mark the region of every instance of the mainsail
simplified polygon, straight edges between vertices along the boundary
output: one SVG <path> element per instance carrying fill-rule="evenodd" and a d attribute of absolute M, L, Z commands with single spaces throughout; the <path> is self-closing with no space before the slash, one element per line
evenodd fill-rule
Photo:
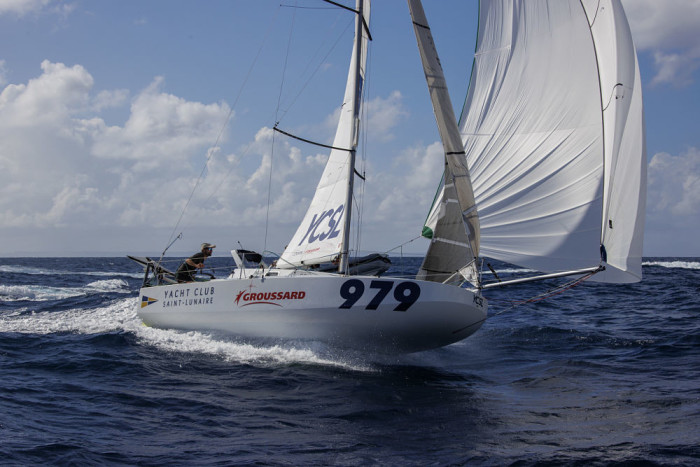
<path fill-rule="evenodd" d="M 442 282 L 448 280 L 459 271 L 461 276 L 473 284 L 478 284 L 478 271 L 476 261 L 479 251 L 479 220 L 461 138 L 436 48 L 420 0 L 408 0 L 409 7 L 419 50 L 435 116 L 445 155 L 444 184 L 435 202 L 430 230 L 431 244 L 417 276 L 418 279 Z"/>
<path fill-rule="evenodd" d="M 354 163 L 358 134 L 360 105 L 364 78 L 367 53 L 368 33 L 365 26 L 369 24 L 370 10 L 370 0 L 357 0 L 356 33 L 343 103 L 341 108 L 340 117 L 329 158 L 305 217 L 278 262 L 279 267 L 285 268 L 329 262 L 337 256 L 347 254 L 348 231 L 351 218 L 352 187 L 355 172 Z"/>
<path fill-rule="evenodd" d="M 478 41 L 470 85 L 460 125 L 479 214 L 481 233 L 481 255 L 546 272 L 571 270 L 603 264 L 607 270 L 599 279 L 611 282 L 631 282 L 641 279 L 641 254 L 646 182 L 643 114 L 638 66 L 629 28 L 619 0 L 481 0 Z"/>

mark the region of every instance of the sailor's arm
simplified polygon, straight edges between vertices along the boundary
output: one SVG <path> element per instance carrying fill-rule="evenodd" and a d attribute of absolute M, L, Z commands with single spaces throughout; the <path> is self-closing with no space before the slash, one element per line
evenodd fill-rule
<path fill-rule="evenodd" d="M 201 269 L 202 268 L 204 268 L 204 262 L 196 263 L 190 258 L 187 258 L 186 261 L 187 264 L 193 267 Z"/>

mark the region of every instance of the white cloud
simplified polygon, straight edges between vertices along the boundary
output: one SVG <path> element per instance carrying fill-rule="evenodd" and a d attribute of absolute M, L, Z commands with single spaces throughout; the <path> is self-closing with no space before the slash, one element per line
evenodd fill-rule
<path fill-rule="evenodd" d="M 693 147 L 678 155 L 671 155 L 667 153 L 656 153 L 648 165 L 647 215 L 645 235 L 645 253 L 651 256 L 672 255 L 700 255 L 700 245 L 697 240 L 697 233 L 700 229 L 700 149 Z"/>
<path fill-rule="evenodd" d="M 408 112 L 403 104 L 403 97 L 399 91 L 393 91 L 387 98 L 377 97 L 365 103 L 362 117 L 366 120 L 363 124 L 364 126 L 372 129 L 371 133 L 373 137 L 382 142 L 390 141 L 396 136 L 391 132 L 400 122 L 404 118 L 408 117 Z M 323 126 L 323 132 L 331 135 L 331 140 L 339 121 L 341 108 L 339 106 L 333 114 L 329 115 L 325 120 Z"/>
<path fill-rule="evenodd" d="M 372 128 L 372 132 L 382 141 L 391 141 L 394 137 L 392 129 L 398 125 L 403 118 L 407 117 L 408 113 L 403 106 L 403 99 L 400 91 L 393 91 L 387 99 L 377 97 L 368 102 L 365 107 L 365 114 L 368 118 L 368 127 Z"/>
<path fill-rule="evenodd" d="M 700 55 L 695 54 L 681 53 L 674 53 L 666 54 L 662 52 L 655 52 L 654 57 L 655 65 L 657 69 L 657 73 L 652 80 L 651 85 L 666 83 L 681 87 L 692 84 L 693 80 L 692 76 L 694 72 L 700 65 Z"/>
<path fill-rule="evenodd" d="M 164 80 L 159 77 L 135 98 L 131 105 L 131 114 L 123 127 L 108 127 L 100 120 L 82 120 L 77 130 L 89 135 L 94 142 L 90 152 L 98 158 L 136 161 L 130 168 L 138 172 L 170 167 L 174 164 L 186 164 L 188 158 L 197 153 L 198 149 L 215 143 L 230 111 L 226 104 L 205 104 L 187 101 L 174 95 L 160 92 Z M 112 93 L 112 97 L 121 98 L 119 93 Z"/>
<path fill-rule="evenodd" d="M 205 233 L 220 229 L 261 245 L 266 218 L 270 220 L 271 237 L 269 243 L 279 249 L 292 234 L 310 201 L 329 152 L 278 136 L 272 148 L 273 130 L 260 128 L 253 141 L 226 152 L 213 147 L 231 110 L 225 103 L 202 104 L 164 92 L 165 80 L 158 78 L 131 99 L 129 116 L 123 124 L 107 125 L 99 112 L 106 108 L 126 105 L 129 94 L 127 90 L 106 90 L 95 93 L 93 78 L 84 67 L 43 61 L 41 74 L 25 83 L 7 85 L 0 94 L 0 226 L 13 229 L 19 239 L 32 237 L 36 243 L 23 246 L 31 252 L 55 241 L 56 229 L 72 237 L 61 244 L 81 248 L 85 228 L 100 228 L 129 233 L 135 238 L 143 238 L 145 231 L 172 229 L 186 204 L 190 203 L 179 229 L 206 229 Z M 440 175 L 442 151 L 439 143 L 426 147 L 403 150 L 388 171 L 369 171 L 370 184 L 365 195 L 365 217 L 391 232 L 417 232 Z M 373 101 L 370 123 L 386 140 L 405 113 L 398 92 Z M 198 175 L 210 153 L 211 159 L 198 188 L 193 192 Z M 392 235 L 384 235 L 390 247 L 403 240 Z M 104 237 L 105 250 L 120 240 Z M 143 244 L 133 248 L 153 248 Z M 86 239 L 95 245 L 95 238 Z"/>
<path fill-rule="evenodd" d="M 697 224 L 700 216 L 700 150 L 696 148 L 691 148 L 676 157 L 666 153 L 659 153 L 655 154 L 649 164 L 648 181 L 648 210 L 650 215 L 662 217 L 666 220 L 670 218 L 676 220 L 682 224 L 686 223 L 691 219 L 695 219 Z"/>
<path fill-rule="evenodd" d="M 24 84 L 6 86 L 0 94 L 0 177 L 2 184 L 0 202 L 0 224 L 8 226 L 44 225 L 55 221 L 64 197 L 56 198 L 57 209 L 52 210 L 52 199 L 60 194 L 65 186 L 81 186 L 80 173 L 90 165 L 81 142 L 70 125 L 71 118 L 85 109 L 89 101 L 88 93 L 92 86 L 92 78 L 81 66 L 67 67 L 62 64 L 55 64 L 45 61 L 42 65 L 43 75 Z"/>
<path fill-rule="evenodd" d="M 0 15 L 7 13 L 13 13 L 21 16 L 30 12 L 38 11 L 50 3 L 51 0 L 0 0 Z"/>
<path fill-rule="evenodd" d="M 370 171 L 366 193 L 364 220 L 377 231 L 381 231 L 380 235 L 375 234 L 375 241 L 379 241 L 383 248 L 392 248 L 419 235 L 441 178 L 443 167 L 444 152 L 441 144 L 436 142 L 430 145 L 405 148 L 402 152 L 393 159 L 389 170 L 374 174 Z M 414 244 L 413 249 L 419 246 Z"/>
<path fill-rule="evenodd" d="M 105 109 L 122 106 L 127 100 L 129 96 L 129 91 L 125 89 L 118 90 L 105 90 L 98 93 L 96 97 L 92 101 L 92 105 L 91 110 L 98 113 Z"/>
<path fill-rule="evenodd" d="M 59 62 L 55 64 L 46 60 L 41 63 L 43 74 L 39 77 L 31 80 L 26 84 L 15 85 L 10 84 L 0 94 L 0 105 L 4 110 L 2 124 L 24 128 L 45 124 L 52 125 L 63 123 L 73 115 L 86 109 L 89 97 L 88 93 L 94 84 L 91 76 L 82 66 L 78 65 L 69 68 Z"/>
<path fill-rule="evenodd" d="M 0 60 L 0 87 L 5 86 L 7 82 L 7 77 L 6 79 L 7 74 L 7 70 L 5 62 L 5 60 Z"/>
<path fill-rule="evenodd" d="M 44 73 L 24 84 L 5 86 L 0 95 L 0 225 L 21 228 L 38 228 L 67 225 L 78 226 L 87 219 L 98 225 L 131 225 L 143 221 L 172 225 L 174 200 L 186 201 L 194 181 L 192 166 L 203 164 L 206 147 L 215 142 L 230 110 L 226 104 L 204 104 L 188 101 L 160 91 L 162 80 L 158 79 L 132 101 L 130 119 L 122 126 L 107 126 L 96 111 L 123 104 L 127 96 L 126 90 L 104 91 L 92 96 L 93 78 L 81 65 L 71 66 L 45 61 L 40 65 Z"/>
<path fill-rule="evenodd" d="M 43 248 L 37 239 L 47 245 L 57 229 L 62 229 L 74 238 L 63 243 L 81 245 L 86 228 L 129 229 L 136 239 L 140 232 L 173 228 L 184 207 L 190 201 L 181 229 L 197 228 L 251 231 L 252 238 L 259 242 L 267 213 L 268 190 L 271 186 L 269 217 L 272 226 L 285 226 L 279 235 L 291 235 L 308 204 L 327 159 L 327 151 L 294 146 L 295 141 L 278 138 L 272 151 L 272 132 L 268 127 L 259 130 L 253 141 L 227 153 L 213 147 L 231 111 L 225 103 L 204 104 L 187 100 L 162 91 L 164 80 L 159 78 L 132 99 L 129 116 L 123 124 L 108 126 L 99 113 L 102 109 L 127 104 L 128 92 L 123 90 L 93 92 L 94 80 L 86 68 L 43 61 L 41 74 L 25 83 L 7 85 L 0 94 L 0 226 L 14 229 L 21 241 L 31 236 L 36 241 L 23 246 L 29 251 Z M 192 192 L 209 153 L 211 158 L 197 190 Z M 105 251 L 116 240 L 104 237 Z M 270 175 L 270 161 L 274 156 L 274 171 Z"/>
<path fill-rule="evenodd" d="M 692 83 L 692 74 L 700 65 L 700 36 L 697 31 L 700 20 L 700 0 L 623 0 L 638 51 L 648 51 L 653 54 L 657 72 L 651 84 L 667 83 L 677 86 L 685 86 Z"/>

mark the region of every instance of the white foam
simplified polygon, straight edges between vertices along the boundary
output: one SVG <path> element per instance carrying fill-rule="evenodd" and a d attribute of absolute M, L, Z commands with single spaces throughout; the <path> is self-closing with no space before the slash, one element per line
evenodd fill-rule
<path fill-rule="evenodd" d="M 110 271 L 78 271 L 58 270 L 35 267 L 19 265 L 0 265 L 0 273 L 15 274 L 42 275 L 79 275 L 105 277 L 118 277 L 141 278 L 143 277 L 143 273 L 120 272 Z"/>
<path fill-rule="evenodd" d="M 78 296 L 85 295 L 85 291 L 81 288 L 64 288 L 50 287 L 38 285 L 15 285 L 11 286 L 5 285 L 0 285 L 0 295 L 4 301 L 17 301 L 26 300 L 37 301 L 60 300 Z"/>
<path fill-rule="evenodd" d="M 108 280 L 101 280 L 89 283 L 85 287 L 91 291 L 106 292 L 131 293 L 128 287 L 128 283 L 122 279 L 110 279 Z"/>
<path fill-rule="evenodd" d="M 656 266 L 668 268 L 672 268 L 687 269 L 696 270 L 700 269 L 700 262 L 694 261 L 679 261 L 650 261 L 642 262 L 643 266 Z"/>
<path fill-rule="evenodd" d="M 41 285 L 0 285 L 0 296 L 6 301 L 19 301 L 23 300 L 38 301 L 60 300 L 97 293 L 131 293 L 127 282 L 122 279 L 97 280 L 82 287 L 52 287 Z"/>
<path fill-rule="evenodd" d="M 272 345 L 268 346 L 251 344 L 216 338 L 206 333 L 193 331 L 189 332 L 151 328 L 144 325 L 136 314 L 137 298 L 127 298 L 105 307 L 90 309 L 77 309 L 59 312 L 21 313 L 17 312 L 0 314 L 0 332 L 9 333 L 43 334 L 64 333 L 97 334 L 123 331 L 134 333 L 142 344 L 150 345 L 167 352 L 195 353 L 209 355 L 232 362 L 266 367 L 293 364 L 306 364 L 338 367 L 358 371 L 374 371 L 367 362 L 355 362 L 345 356 L 332 355 L 324 357 L 324 349 L 313 349 L 314 344 Z"/>
<path fill-rule="evenodd" d="M 10 332 L 34 334 L 71 333 L 71 332 L 87 334 L 105 333 L 127 329 L 130 321 L 136 320 L 135 303 L 136 299 L 129 298 L 105 307 L 86 310 L 82 309 L 76 309 L 58 312 L 54 311 L 43 312 L 0 314 L 0 332 Z"/>

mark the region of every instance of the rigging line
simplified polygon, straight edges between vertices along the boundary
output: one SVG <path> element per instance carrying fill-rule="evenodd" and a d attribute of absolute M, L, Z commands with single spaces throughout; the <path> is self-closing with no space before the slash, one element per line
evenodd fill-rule
<path fill-rule="evenodd" d="M 203 204 L 206 205 L 210 204 L 211 201 L 215 194 L 216 194 L 233 171 L 235 167 L 232 163 L 231 166 L 227 172 L 222 178 L 220 182 L 216 185 L 209 196 Z M 244 150 L 241 154 L 240 159 L 243 159 L 248 153 L 254 144 L 254 140 L 246 146 Z"/>
<path fill-rule="evenodd" d="M 334 8 L 326 7 L 316 7 L 306 6 L 292 5 L 280 4 L 281 9 L 282 8 L 289 8 L 303 10 L 331 10 Z"/>
<path fill-rule="evenodd" d="M 624 91 L 624 84 L 622 83 L 616 83 L 613 87 L 609 98 L 607 103 L 603 109 L 603 112 L 605 112 L 612 102 L 614 96 L 617 100 L 617 97 L 615 97 L 615 92 L 617 88 L 618 87 L 622 87 Z M 624 94 L 622 97 L 624 98 Z"/>
<path fill-rule="evenodd" d="M 342 9 L 343 9 L 347 10 L 356 14 L 359 14 L 359 11 L 356 10 L 334 1 L 330 0 L 322 0 L 325 2 L 333 5 Z"/>
<path fill-rule="evenodd" d="M 274 131 L 281 133 L 287 136 L 300 141 L 317 146 L 322 147 L 329 149 L 350 152 L 352 151 L 352 149 L 342 148 L 324 144 L 312 141 L 292 134 L 287 132 L 279 129 L 276 124 L 273 128 Z"/>
<path fill-rule="evenodd" d="M 296 9 L 292 16 L 292 20 L 290 24 L 286 51 L 283 66 L 280 87 L 278 95 L 277 104 L 275 111 L 275 121 L 279 120 L 278 119 L 280 109 L 280 105 L 285 82 L 287 69 L 291 47 L 294 28 L 296 20 Z"/>
<path fill-rule="evenodd" d="M 361 150 L 362 176 L 355 167 L 354 172 L 363 182 L 359 191 L 359 200 L 357 212 L 357 222 L 356 241 L 358 256 L 361 249 L 361 235 L 363 227 L 366 183 L 366 172 L 368 140 L 369 114 L 370 110 L 367 104 L 371 95 L 372 83 L 372 75 L 369 70 L 372 69 L 372 48 L 368 46 L 365 51 L 367 58 L 364 72 L 365 80 L 365 84 L 362 88 L 362 102 L 360 120 L 363 129 L 361 133 L 362 139 L 361 144 L 362 152 Z"/>
<path fill-rule="evenodd" d="M 291 101 L 284 112 L 282 117 L 276 118 L 277 124 L 286 116 L 287 112 L 291 109 L 313 79 L 322 66 L 322 65 L 328 61 L 326 60 L 339 44 L 345 33 L 354 22 L 349 21 L 343 30 L 337 37 L 335 41 L 324 57 L 319 62 L 314 70 L 298 92 Z M 336 20 L 330 30 L 334 30 L 338 21 Z M 309 62 L 307 69 L 313 59 L 313 57 Z M 306 69 L 302 74 L 306 73 Z"/>
<path fill-rule="evenodd" d="M 275 136 L 275 132 L 273 131 L 270 155 L 270 161 L 267 196 L 267 202 L 265 222 L 265 230 L 263 250 L 267 250 L 267 243 L 269 228 L 269 222 L 270 206 L 272 186 L 273 170 L 274 151 L 276 139 Z M 275 114 L 276 119 L 279 114 L 280 104 L 282 96 L 287 68 L 291 46 L 293 33 L 296 19 L 296 9 L 292 16 L 292 20 L 290 26 L 289 34 L 282 75 Z"/>
<path fill-rule="evenodd" d="M 529 303 L 535 303 L 561 294 L 569 290 L 587 280 L 595 274 L 595 272 L 593 272 L 568 282 L 548 291 L 525 300 L 515 301 L 503 300 L 510 303 L 510 307 L 487 317 L 487 320 L 491 318 L 512 310 L 522 305 Z"/>
<path fill-rule="evenodd" d="M 598 14 L 600 9 L 600 0 L 598 0 L 598 3 L 595 9 L 595 14 L 591 22 L 590 23 L 589 28 L 591 28 L 592 29 L 597 19 Z M 583 8 L 583 3 L 580 4 L 584 10 L 584 13 L 587 13 L 586 12 L 585 8 Z"/>
<path fill-rule="evenodd" d="M 270 166 L 268 184 L 268 189 L 266 214 L 265 225 L 264 246 L 263 250 L 266 250 L 267 241 L 268 237 L 269 223 L 270 203 L 271 199 L 271 192 L 272 178 L 273 170 L 272 170 L 274 154 L 275 142 L 275 135 L 273 131 L 272 139 L 272 143 L 270 155 Z"/>
<path fill-rule="evenodd" d="M 400 248 L 402 249 L 403 247 L 404 246 L 415 241 L 416 240 L 422 238 L 422 235 L 419 235 L 414 238 L 403 243 L 391 249 L 385 251 L 384 253 L 388 253 Z"/>
<path fill-rule="evenodd" d="M 160 257 L 156 264 L 159 267 L 167 251 L 177 240 L 182 238 L 182 232 L 180 232 L 178 236 L 168 244 L 162 252 Z"/>
<path fill-rule="evenodd" d="M 201 182 L 211 159 L 215 153 L 214 148 L 217 148 L 221 139 L 248 81 L 257 62 L 264 46 L 270 36 L 272 29 L 280 10 L 278 8 L 269 26 L 253 61 L 250 66 L 236 97 L 220 130 L 216 138 L 214 145 L 207 151 L 208 155 L 204 165 L 187 201 L 184 206 L 169 238 L 168 243 L 172 241 L 174 236 L 195 193 L 197 188 Z"/>
<path fill-rule="evenodd" d="M 359 11 L 341 4 L 331 0 L 322 0 L 325 2 L 334 5 L 338 7 L 352 12 L 357 15 L 361 13 Z M 361 19 L 362 20 L 363 28 L 367 35 L 369 40 L 371 41 L 373 40 L 367 23 L 363 15 Z"/>
<path fill-rule="evenodd" d="M 361 238 L 362 216 L 362 194 L 361 192 L 359 198 L 353 194 L 353 200 L 356 207 L 357 214 L 356 219 L 357 217 L 355 236 L 355 257 L 359 256 L 361 249 Z M 362 189 L 364 191 L 364 183 Z"/>
<path fill-rule="evenodd" d="M 432 212 L 434 206 L 437 200 L 443 186 L 445 177 L 445 172 L 443 169 L 441 179 L 436 190 L 433 200 L 426 216 L 424 223 L 424 227 L 426 226 Z"/>

